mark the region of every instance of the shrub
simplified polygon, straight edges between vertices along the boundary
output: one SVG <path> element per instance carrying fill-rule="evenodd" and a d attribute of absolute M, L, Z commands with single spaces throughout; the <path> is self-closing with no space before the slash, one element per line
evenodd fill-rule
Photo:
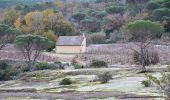
<path fill-rule="evenodd" d="M 145 77 L 148 78 L 149 81 L 150 79 L 151 83 L 155 84 L 153 85 L 158 85 L 156 86 L 160 89 L 161 93 L 162 91 L 166 99 L 164 100 L 170 100 L 170 90 L 169 92 L 170 88 L 170 83 L 169 85 L 170 81 L 170 73 L 163 73 L 165 72 L 161 73 L 161 77 L 159 78 L 158 78 L 150 74 L 145 74 Z"/>
<path fill-rule="evenodd" d="M 55 69 L 59 69 L 60 67 L 60 65 L 55 63 L 48 63 L 48 69 L 52 69 L 50 70 Z"/>
<path fill-rule="evenodd" d="M 78 64 L 74 64 L 74 68 L 77 69 L 81 69 L 82 67 L 82 66 Z"/>
<path fill-rule="evenodd" d="M 141 83 L 142 85 L 146 87 L 150 87 L 151 85 L 151 81 L 149 80 L 143 80 Z"/>
<path fill-rule="evenodd" d="M 58 61 L 53 62 L 56 64 L 62 64 L 62 62 Z"/>
<path fill-rule="evenodd" d="M 145 59 L 144 62 L 145 65 L 149 65 L 154 64 L 154 65 L 158 63 L 159 61 L 159 56 L 157 52 L 152 49 L 153 50 L 145 50 L 144 55 L 143 55 Z M 136 51 L 135 51 L 133 55 L 133 59 L 135 63 L 141 65 L 142 63 L 142 59 L 141 61 L 142 58 L 140 53 Z"/>
<path fill-rule="evenodd" d="M 72 84 L 72 80 L 69 78 L 65 78 L 60 81 L 60 85 L 68 85 Z"/>
<path fill-rule="evenodd" d="M 92 60 L 92 62 L 90 64 L 91 67 L 101 68 L 102 67 L 107 67 L 107 63 L 104 61 L 96 60 Z"/>
<path fill-rule="evenodd" d="M 12 79 L 12 76 L 16 75 L 16 74 L 13 70 L 12 66 L 7 63 L 6 61 L 0 61 L 0 81 L 4 80 L 2 81 L 6 80 L 4 81 Z"/>
<path fill-rule="evenodd" d="M 102 84 L 105 83 L 109 82 L 110 79 L 111 81 L 112 77 L 111 73 L 107 72 L 103 73 L 105 74 L 98 75 L 99 80 Z"/>
<path fill-rule="evenodd" d="M 42 70 L 49 69 L 48 63 L 42 62 L 41 63 L 37 63 L 34 68 L 36 69 L 34 70 Z"/>

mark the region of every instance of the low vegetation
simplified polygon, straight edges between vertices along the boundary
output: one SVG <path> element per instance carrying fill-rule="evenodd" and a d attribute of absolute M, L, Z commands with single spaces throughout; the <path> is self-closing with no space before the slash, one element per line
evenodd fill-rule
<path fill-rule="evenodd" d="M 16 69 L 11 66 L 13 65 L 8 64 L 8 62 L 4 60 L 3 60 L 1 61 L 0 62 L 0 81 L 4 81 L 11 80 L 15 78 L 18 73 L 19 75 L 19 69 Z"/>
<path fill-rule="evenodd" d="M 81 69 L 82 67 L 82 66 L 78 64 L 75 64 L 73 65 L 75 69 Z"/>
<path fill-rule="evenodd" d="M 90 64 L 90 67 L 99 68 L 103 67 L 107 67 L 107 63 L 104 61 L 96 60 L 92 60 Z"/>
<path fill-rule="evenodd" d="M 149 80 L 143 80 L 141 83 L 142 85 L 146 87 L 150 87 L 151 85 L 151 81 Z"/>
<path fill-rule="evenodd" d="M 65 78 L 60 81 L 60 85 L 69 85 L 73 83 L 71 79 L 69 78 Z"/>
<path fill-rule="evenodd" d="M 105 72 L 105 73 L 98 75 L 99 80 L 102 84 L 110 82 L 108 81 L 112 79 L 112 74 L 109 72 Z"/>
<path fill-rule="evenodd" d="M 40 63 L 35 64 L 34 68 L 36 69 L 34 70 L 42 70 L 49 69 L 49 67 L 48 63 L 42 62 Z"/>
<path fill-rule="evenodd" d="M 161 76 L 162 77 L 158 78 L 149 74 L 145 74 L 146 78 L 148 78 L 148 81 L 150 81 L 154 84 L 159 88 L 160 92 L 163 92 L 164 96 L 165 94 L 166 100 L 169 100 L 170 98 L 170 90 L 169 92 L 170 88 L 170 84 L 169 86 L 170 78 L 170 72 L 169 71 L 167 72 L 163 72 L 162 71 Z"/>

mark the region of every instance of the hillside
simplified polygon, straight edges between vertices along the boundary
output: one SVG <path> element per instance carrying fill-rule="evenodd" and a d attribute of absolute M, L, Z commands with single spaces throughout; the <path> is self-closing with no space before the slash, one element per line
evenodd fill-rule
<path fill-rule="evenodd" d="M 83 100 L 170 100 L 170 17 L 170 0 L 0 0 L 0 100 Z"/>
<path fill-rule="evenodd" d="M 20 4 L 27 4 L 28 5 L 33 4 L 37 2 L 51 2 L 54 0 L 0 0 L 0 8 L 8 7 L 13 5 Z"/>
<path fill-rule="evenodd" d="M 52 2 L 55 0 L 0 0 L 0 8 L 3 8 L 12 6 L 18 4 L 22 4 L 29 5 L 34 4 L 38 2 Z M 93 0 L 75 0 L 78 2 L 91 2 L 95 0 Z M 67 0 L 67 2 L 71 2 L 74 0 Z M 65 0 L 63 0 L 63 1 L 64 1 Z"/>

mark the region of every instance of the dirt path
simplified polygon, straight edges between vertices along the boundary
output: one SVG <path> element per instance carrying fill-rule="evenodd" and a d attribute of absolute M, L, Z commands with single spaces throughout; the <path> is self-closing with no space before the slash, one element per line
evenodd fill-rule
<path fill-rule="evenodd" d="M 35 99 L 52 100 L 60 99 L 69 100 L 84 100 L 92 98 L 98 98 L 102 99 L 111 97 L 115 97 L 116 99 L 117 100 L 146 100 L 150 99 L 148 100 L 153 100 L 153 98 L 158 98 L 160 97 L 144 96 L 139 96 L 131 94 L 128 94 L 116 92 L 75 92 L 59 93 L 38 93 L 22 92 L 1 92 L 0 95 L 0 100 L 7 100 L 4 98 L 15 97 L 30 97 L 30 99 Z"/>

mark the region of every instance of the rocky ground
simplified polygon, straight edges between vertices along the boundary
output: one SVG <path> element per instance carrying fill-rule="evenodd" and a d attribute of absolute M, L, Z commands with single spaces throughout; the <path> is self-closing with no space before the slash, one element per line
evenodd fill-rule
<path fill-rule="evenodd" d="M 25 73 L 19 76 L 17 80 L 8 81 L 4 82 L 0 82 L 0 100 L 163 100 L 162 96 L 160 92 L 158 92 L 157 88 L 153 86 L 148 88 L 144 87 L 141 83 L 141 81 L 146 79 L 143 74 L 136 74 L 135 69 L 135 67 L 117 67 L 113 68 L 90 69 L 66 70 L 52 70 L 38 71 L 29 73 Z M 112 80 L 105 84 L 101 84 L 100 82 L 96 81 L 96 75 L 101 73 L 103 72 L 111 72 L 113 76 Z M 74 82 L 72 85 L 68 85 L 64 86 L 63 85 L 59 85 L 60 80 L 64 78 L 65 77 L 71 78 Z M 150 67 L 149 70 L 153 70 L 154 72 L 150 74 L 152 74 L 159 77 L 159 72 L 165 70 L 165 66 L 159 67 L 155 66 L 157 67 Z"/>

